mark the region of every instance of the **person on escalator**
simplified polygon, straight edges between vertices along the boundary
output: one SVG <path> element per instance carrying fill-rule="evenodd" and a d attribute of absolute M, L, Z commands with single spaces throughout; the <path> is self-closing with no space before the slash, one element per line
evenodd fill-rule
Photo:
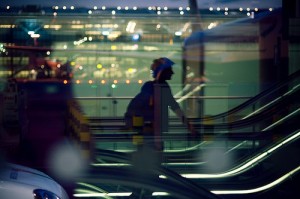
<path fill-rule="evenodd" d="M 182 123 L 186 125 L 192 137 L 199 137 L 198 133 L 193 126 L 188 120 L 179 105 L 174 98 L 170 87 L 167 80 L 171 80 L 172 76 L 174 73 L 172 68 L 175 63 L 169 59 L 165 57 L 160 57 L 162 58 L 155 59 L 151 65 L 152 77 L 155 79 L 144 83 L 139 94 L 133 99 L 132 99 L 127 108 L 125 115 L 125 121 L 127 126 L 140 126 L 141 131 L 143 135 L 148 137 L 152 143 L 155 150 L 160 151 L 163 149 L 163 146 L 161 138 L 161 132 L 168 132 L 168 121 L 169 117 L 168 112 L 168 107 L 181 119 Z"/>
<path fill-rule="evenodd" d="M 174 62 L 165 57 L 160 57 L 162 58 L 155 59 L 151 65 L 152 76 L 155 80 L 145 82 L 140 91 L 130 102 L 125 113 L 125 121 L 127 127 L 137 130 L 142 138 L 137 140 L 141 142 L 137 144 L 137 151 L 133 156 L 133 164 L 135 167 L 137 172 L 135 173 L 136 177 L 140 177 L 152 179 L 158 178 L 158 174 L 156 168 L 161 166 L 162 159 L 163 143 L 160 133 L 168 131 L 168 121 L 169 117 L 168 112 L 168 107 L 181 119 L 182 123 L 186 125 L 189 131 L 189 137 L 199 138 L 200 136 L 193 126 L 188 120 L 173 96 L 172 92 L 167 80 L 171 80 L 172 76 L 174 73 L 172 69 Z M 149 197 L 149 191 L 141 190 L 144 194 L 143 198 L 147 198 L 147 194 Z M 138 195 L 139 190 L 132 195 Z"/>

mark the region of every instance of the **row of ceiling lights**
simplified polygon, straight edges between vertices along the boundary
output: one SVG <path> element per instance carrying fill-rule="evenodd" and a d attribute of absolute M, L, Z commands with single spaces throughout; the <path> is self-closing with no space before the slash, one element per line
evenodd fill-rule
<path fill-rule="evenodd" d="M 66 84 L 71 83 L 82 84 L 86 83 L 91 84 L 97 84 L 98 82 L 102 84 L 111 84 L 112 82 L 112 87 L 113 87 L 117 86 L 115 85 L 121 82 L 117 80 L 116 79 L 111 82 L 107 80 L 95 81 L 90 79 L 86 82 L 85 82 L 81 80 L 73 80 L 69 81 L 67 80 L 63 80 L 63 83 Z M 133 82 L 128 79 L 127 79 L 123 82 L 127 84 L 134 83 L 142 84 L 143 82 L 143 80 L 138 80 Z"/>
<path fill-rule="evenodd" d="M 148 7 L 148 10 L 155 10 L 159 11 L 164 10 L 166 11 L 170 8 L 166 7 L 157 7 L 152 6 Z M 215 7 L 217 8 L 211 7 L 207 8 L 211 11 L 217 10 L 218 11 L 223 11 L 221 10 L 227 11 L 229 10 L 228 6 L 223 9 L 220 7 Z M 241 7 L 237 10 L 243 11 L 245 10 L 249 12 L 250 11 L 258 11 L 259 9 L 257 7 L 252 9 L 248 7 L 247 8 L 243 8 Z M 67 6 L 62 6 L 62 8 L 61 8 L 58 6 L 53 6 L 51 7 L 55 10 L 64 9 L 62 10 L 66 10 L 68 9 Z M 93 10 L 105 10 L 108 8 L 105 6 L 101 6 L 103 7 L 99 8 L 96 6 L 95 7 L 94 5 Z M 178 10 L 181 11 L 185 10 L 190 11 L 190 7 L 182 8 L 184 7 L 179 7 Z M 122 8 L 121 6 L 117 6 L 116 10 L 122 10 Z M 129 10 L 129 7 L 125 5 L 124 10 Z M 135 10 L 139 9 L 135 6 L 131 8 L 133 9 L 131 10 Z M 6 6 L 7 11 L 8 10 L 11 9 L 11 6 Z M 76 8 L 74 6 L 70 6 L 70 9 L 73 10 Z M 274 8 L 269 8 L 269 10 L 272 10 Z"/>
<path fill-rule="evenodd" d="M 247 11 L 246 12 L 247 16 L 251 17 L 253 16 L 253 12 L 257 12 L 260 10 L 257 8 L 252 9 L 248 7 L 248 8 L 243 9 L 245 8 L 240 7 L 238 10 L 241 12 Z M 162 11 L 168 11 L 168 7 L 162 7 L 164 8 L 158 7 L 148 7 L 148 10 L 151 11 L 151 10 L 156 11 L 157 16 L 162 14 Z M 223 9 L 222 9 L 219 7 L 216 8 L 210 7 L 207 9 L 210 11 L 223 11 L 224 9 L 224 15 L 229 15 L 229 9 L 230 8 L 226 7 Z M 98 11 L 102 9 L 103 11 L 107 9 L 105 6 L 102 6 L 99 10 L 97 6 L 94 6 L 93 9 L 88 10 L 88 14 L 90 15 L 93 14 L 93 11 Z M 190 7 L 186 7 L 185 10 L 184 9 L 183 7 L 179 7 L 178 9 L 180 15 L 184 15 L 185 13 L 184 11 L 186 10 L 187 12 L 190 11 Z M 53 16 L 57 16 L 59 14 L 56 11 L 58 11 L 60 9 L 59 6 L 54 6 L 52 7 L 55 11 L 56 10 L 54 13 L 53 11 Z M 113 9 L 111 12 L 112 15 L 116 15 L 117 13 L 117 11 Z M 119 6 L 117 8 L 118 11 L 122 10 L 122 8 L 123 7 Z M 129 7 L 125 5 L 124 10 L 129 10 Z M 65 5 L 61 8 L 64 10 L 68 9 L 67 8 Z M 73 5 L 69 8 L 72 10 L 76 9 L 75 8 Z M 134 10 L 135 10 L 139 9 L 136 7 L 131 8 Z M 273 11 L 273 8 L 269 8 L 269 11 Z M 10 7 L 11 6 L 7 6 L 8 11 Z"/>

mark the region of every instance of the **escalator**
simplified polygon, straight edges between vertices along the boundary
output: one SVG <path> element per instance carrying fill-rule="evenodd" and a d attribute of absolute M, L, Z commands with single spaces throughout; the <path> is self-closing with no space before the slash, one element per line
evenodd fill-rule
<path fill-rule="evenodd" d="M 165 142 L 165 152 L 164 154 L 169 163 L 173 163 L 183 158 L 187 162 L 196 164 L 200 160 L 196 159 L 187 159 L 201 153 L 205 154 L 206 153 L 203 147 L 215 147 L 213 142 L 209 140 L 222 140 L 226 145 L 226 142 L 232 146 L 227 146 L 228 150 L 230 150 L 230 154 L 236 152 L 242 161 L 242 156 L 239 154 L 250 154 L 270 143 L 273 138 L 283 136 L 282 132 L 274 129 L 289 118 L 294 118 L 298 116 L 300 106 L 297 101 L 300 91 L 300 87 L 291 91 L 290 91 L 284 96 L 270 107 L 252 116 L 242 120 L 232 122 L 215 124 L 201 125 L 198 127 L 203 131 L 201 140 L 190 140 L 188 139 L 186 130 L 181 126 L 173 127 L 171 128 L 172 132 L 168 132 L 164 133 L 163 138 Z M 113 133 L 109 131 L 105 133 L 94 134 L 94 139 L 96 142 L 97 151 L 113 150 L 119 152 L 126 152 L 134 151 L 135 147 L 132 143 L 136 134 L 129 134 L 122 132 Z M 98 143 L 102 143 L 102 146 L 98 147 Z M 239 150 L 233 149 L 235 147 L 239 148 Z"/>
<path fill-rule="evenodd" d="M 243 103 L 236 107 L 230 110 L 216 115 L 210 116 L 206 116 L 202 118 L 190 118 L 190 122 L 201 124 L 221 124 L 225 123 L 238 121 L 246 119 L 255 115 L 267 109 L 269 110 L 273 106 L 284 98 L 299 89 L 300 85 L 300 70 L 288 76 L 288 78 L 282 81 L 276 83 L 267 89 Z M 102 130 L 122 130 L 124 127 L 124 123 L 123 118 L 90 118 L 90 126 L 93 131 Z M 170 118 L 170 122 L 171 128 L 173 125 L 176 129 L 181 123 L 178 118 Z"/>
<path fill-rule="evenodd" d="M 286 121 L 275 130 L 286 129 L 285 136 L 275 141 L 246 159 L 241 163 L 224 172 L 215 172 L 200 173 L 205 171 L 198 167 L 198 173 L 191 173 L 191 171 L 195 171 L 195 169 L 189 169 L 188 163 L 185 169 L 186 173 L 182 170 L 178 170 L 173 168 L 171 170 L 165 165 L 157 170 L 163 179 L 170 179 L 181 184 L 180 186 L 186 185 L 196 190 L 196 186 L 193 187 L 193 182 L 224 198 L 262 198 L 273 193 L 279 193 L 282 195 L 288 195 L 290 199 L 293 193 L 297 193 L 297 189 L 291 189 L 285 184 L 294 184 L 299 182 L 300 158 L 298 155 L 300 151 L 299 145 L 300 139 L 300 130 L 297 126 L 297 117 Z M 117 166 L 106 166 L 99 164 L 93 164 L 93 168 L 98 168 L 91 173 L 99 173 L 96 171 L 102 171 L 106 173 L 107 170 L 119 170 L 131 168 L 130 158 L 125 158 L 124 154 L 112 152 L 115 160 L 119 159 L 119 162 L 125 164 Z M 181 176 L 171 174 L 175 172 L 179 172 Z M 110 155 L 107 153 L 102 155 L 103 158 Z M 125 175 L 115 172 L 111 172 L 117 175 Z M 189 180 L 182 180 L 182 175 Z M 102 179 L 103 176 L 95 178 Z M 93 181 L 87 181 L 91 183 Z"/>
<path fill-rule="evenodd" d="M 176 199 L 196 199 L 200 198 L 207 199 L 222 199 L 219 196 L 214 194 L 197 184 L 181 176 L 176 173 L 162 167 L 152 169 L 151 174 L 153 171 L 154 175 L 149 175 L 144 173 L 140 173 L 138 169 L 133 166 L 112 168 L 114 167 L 92 167 L 85 174 L 78 178 L 77 187 L 74 191 L 74 197 L 79 198 L 83 197 L 94 198 L 160 198 L 160 197 Z M 164 174 L 165 178 L 159 178 L 157 174 Z"/>
<path fill-rule="evenodd" d="M 300 157 L 296 154 L 299 154 L 300 131 L 298 123 L 300 114 L 300 107 L 298 102 L 299 90 L 298 82 L 296 85 L 284 85 L 286 92 L 279 94 L 270 105 L 241 120 L 199 126 L 204 132 L 204 138 L 200 141 L 187 139 L 183 131 L 179 132 L 166 133 L 165 137 L 167 145 L 164 154 L 164 162 L 162 163 L 164 170 L 160 169 L 160 174 L 164 180 L 171 178 L 166 175 L 167 171 L 180 174 L 172 178 L 176 183 L 183 182 L 180 186 L 188 185 L 190 182 L 199 185 L 224 198 L 278 198 L 287 196 L 292 199 L 297 192 L 295 183 L 299 183 Z M 124 143 L 124 148 L 115 145 L 113 149 L 105 149 L 98 148 L 93 166 L 99 170 L 106 169 L 119 169 L 130 168 L 132 157 L 130 150 L 126 151 L 132 147 L 132 135 L 128 134 L 116 134 L 109 131 L 105 134 L 99 135 L 94 135 L 96 140 L 104 142 L 109 140 L 113 143 L 120 141 Z M 203 160 L 203 156 L 210 156 L 215 158 Z M 230 164 L 221 165 L 224 160 L 229 160 Z M 188 181 L 182 180 L 181 176 L 185 177 Z M 216 169 L 211 165 L 221 166 Z M 173 128 L 178 131 L 179 127 Z"/>
<path fill-rule="evenodd" d="M 232 109 L 223 113 L 211 116 L 207 116 L 203 118 L 196 118 L 193 120 L 200 121 L 209 121 L 215 123 L 223 123 L 229 121 L 235 121 L 244 119 L 252 116 L 267 108 L 278 101 L 284 96 L 295 90 L 293 89 L 298 89 L 300 81 L 300 70 L 295 72 L 290 75 L 284 80 L 276 83 L 252 98 Z"/>

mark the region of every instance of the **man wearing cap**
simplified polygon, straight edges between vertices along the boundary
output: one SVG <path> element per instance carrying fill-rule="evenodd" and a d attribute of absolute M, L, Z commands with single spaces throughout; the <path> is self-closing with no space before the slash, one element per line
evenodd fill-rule
<path fill-rule="evenodd" d="M 125 122 L 133 125 L 134 121 L 129 119 L 132 117 L 139 118 L 139 123 L 142 123 L 138 131 L 143 138 L 141 143 L 138 144 L 136 153 L 133 154 L 133 164 L 136 168 L 136 175 L 146 176 L 151 179 L 159 177 L 154 168 L 161 165 L 162 158 L 163 144 L 161 136 L 162 132 L 168 131 L 168 110 L 169 108 L 176 113 L 176 114 L 188 128 L 192 135 L 196 136 L 197 134 L 192 125 L 189 123 L 179 105 L 174 98 L 170 87 L 166 80 L 171 80 L 171 78 L 174 73 L 172 69 L 174 62 L 165 57 L 164 57 L 153 60 L 151 67 L 153 81 L 148 81 L 142 86 L 141 91 L 128 105 L 125 115 Z M 133 197 L 139 195 L 139 192 L 144 192 L 143 198 L 151 198 L 151 191 L 137 189 L 133 194 Z"/>
<path fill-rule="evenodd" d="M 161 139 L 161 132 L 168 132 L 168 121 L 169 117 L 168 112 L 169 107 L 181 120 L 188 128 L 188 129 L 193 136 L 197 136 L 197 131 L 193 127 L 186 118 L 184 114 L 179 105 L 174 98 L 170 87 L 166 80 L 171 80 L 172 76 L 174 73 L 172 69 L 174 62 L 169 59 L 165 57 L 160 57 L 162 58 L 155 59 L 151 65 L 152 77 L 155 79 L 152 81 L 148 81 L 142 86 L 141 91 L 134 100 L 132 100 L 128 107 L 126 112 L 125 117 L 129 115 L 135 115 L 142 116 L 144 128 L 143 132 L 144 136 L 153 137 L 154 141 L 154 146 L 157 151 L 161 151 L 163 148 L 163 143 Z"/>

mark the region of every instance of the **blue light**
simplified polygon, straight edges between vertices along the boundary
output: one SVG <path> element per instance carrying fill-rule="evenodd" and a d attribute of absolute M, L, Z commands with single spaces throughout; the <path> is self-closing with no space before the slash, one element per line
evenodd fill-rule
<path fill-rule="evenodd" d="M 139 34 L 135 34 L 132 36 L 132 40 L 135 41 L 139 41 L 140 39 L 140 35 Z"/>

